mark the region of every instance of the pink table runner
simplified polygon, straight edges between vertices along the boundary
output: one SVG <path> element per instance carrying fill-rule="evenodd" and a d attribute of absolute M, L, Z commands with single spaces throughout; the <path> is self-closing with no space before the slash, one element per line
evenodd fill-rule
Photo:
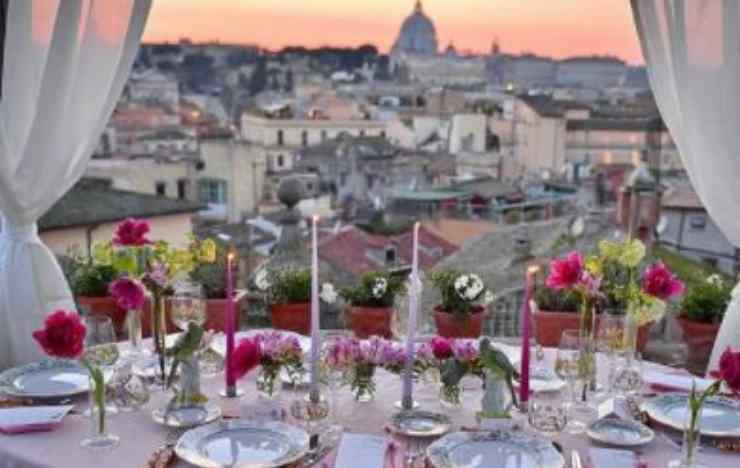
<path fill-rule="evenodd" d="M 150 416 L 151 409 L 165 404 L 169 395 L 155 392 L 149 405 L 141 411 L 113 416 L 109 422 L 111 431 L 121 437 L 121 445 L 112 452 L 95 454 L 81 449 L 79 443 L 89 429 L 89 420 L 79 415 L 68 415 L 59 428 L 51 432 L 14 435 L 0 435 L 0 468 L 40 468 L 63 467 L 86 468 L 138 468 L 144 465 L 154 450 L 164 442 L 169 430 L 154 423 Z M 341 423 L 349 430 L 355 432 L 382 433 L 390 417 L 396 410 L 393 405 L 401 396 L 401 378 L 383 371 L 377 371 L 377 393 L 374 402 L 359 404 L 353 401 L 348 389 L 342 389 L 339 394 Z M 652 443 L 639 449 L 639 453 L 648 468 L 662 468 L 679 455 L 675 448 L 659 436 Z M 475 425 L 475 412 L 479 410 L 482 394 L 479 383 L 472 379 L 464 392 L 465 407 L 457 412 L 448 413 L 458 427 Z M 703 463 L 714 468 L 735 468 L 740 460 L 740 454 L 724 453 L 709 447 L 703 447 L 700 456 Z M 227 414 L 236 415 L 240 413 L 239 401 L 224 400 L 216 395 L 223 385 L 223 377 L 204 380 L 205 389 Z M 566 460 L 570 458 L 570 449 L 578 449 L 587 466 L 591 466 L 588 457 L 590 442 L 584 435 L 576 436 L 562 434 L 557 440 L 565 449 Z M 441 411 L 434 385 L 415 385 L 415 397 L 426 410 Z M 257 372 L 253 373 L 238 384 L 247 394 L 243 402 L 256 401 L 255 380 Z M 281 395 L 286 404 L 295 395 L 285 389 Z M 668 371 L 667 367 L 645 362 L 645 366 Z M 173 467 L 186 467 L 190 465 L 178 461 Z M 548 349 L 546 358 L 553 359 L 553 352 Z"/>

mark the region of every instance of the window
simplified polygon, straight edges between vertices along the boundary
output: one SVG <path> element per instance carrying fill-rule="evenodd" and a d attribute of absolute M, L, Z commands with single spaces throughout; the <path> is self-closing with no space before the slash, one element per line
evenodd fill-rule
<path fill-rule="evenodd" d="M 704 216 L 692 216 L 690 219 L 690 228 L 693 230 L 701 230 L 705 229 L 706 225 L 706 217 Z"/>
<path fill-rule="evenodd" d="M 227 181 L 220 179 L 201 179 L 199 182 L 199 200 L 201 203 L 216 204 L 226 204 L 227 198 Z"/>
<path fill-rule="evenodd" d="M 186 179 L 181 179 L 177 181 L 177 198 L 181 200 L 183 200 L 187 199 L 188 191 L 188 182 L 190 182 Z"/>
<path fill-rule="evenodd" d="M 156 195 L 161 196 L 166 196 L 166 183 L 161 181 L 155 183 L 155 189 Z"/>
<path fill-rule="evenodd" d="M 314 184 L 310 182 L 307 182 L 306 184 L 306 188 L 307 192 L 312 193 L 314 189 Z"/>
<path fill-rule="evenodd" d="M 280 168 L 284 167 L 285 162 L 284 160 L 284 156 L 281 154 L 277 156 L 277 167 Z"/>
<path fill-rule="evenodd" d="M 308 132 L 305 130 L 303 130 L 301 136 L 301 143 L 303 147 L 307 146 L 308 144 Z"/>
<path fill-rule="evenodd" d="M 284 144 L 284 135 L 283 130 L 278 130 L 276 140 L 277 146 L 283 146 Z"/>

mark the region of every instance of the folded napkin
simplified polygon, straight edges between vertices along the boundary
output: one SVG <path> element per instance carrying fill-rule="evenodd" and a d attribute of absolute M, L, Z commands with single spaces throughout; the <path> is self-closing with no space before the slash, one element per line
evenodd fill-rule
<path fill-rule="evenodd" d="M 334 468 L 355 468 L 359 467 L 368 468 L 382 468 L 385 466 L 386 456 L 389 449 L 389 440 L 385 437 L 371 434 L 351 433 L 345 433 L 342 437 L 337 453 L 334 465 Z M 390 466 L 394 466 L 396 457 L 391 454 Z"/>
<path fill-rule="evenodd" d="M 713 380 L 696 377 L 691 375 L 675 374 L 671 374 L 654 370 L 648 370 L 644 372 L 643 377 L 645 381 L 653 389 L 659 391 L 691 391 L 693 382 L 695 382 L 697 391 L 703 391 L 713 383 Z"/>
<path fill-rule="evenodd" d="M 638 460 L 636 456 L 633 452 L 627 450 L 603 448 L 591 447 L 589 451 L 591 462 L 591 466 L 599 468 L 638 468 Z"/>
<path fill-rule="evenodd" d="M 72 405 L 66 405 L 62 406 L 44 406 L 28 407 L 8 408 L 0 409 L 0 432 L 8 434 L 16 434 L 20 433 L 51 430 L 57 426 L 68 412 L 75 406 Z"/>

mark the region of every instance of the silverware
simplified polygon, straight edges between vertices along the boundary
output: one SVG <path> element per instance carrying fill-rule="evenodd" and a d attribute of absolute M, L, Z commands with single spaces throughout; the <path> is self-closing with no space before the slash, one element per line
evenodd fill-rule
<path fill-rule="evenodd" d="M 571 451 L 571 468 L 583 468 L 582 461 L 580 455 L 578 451 L 574 449 L 574 450 Z"/>

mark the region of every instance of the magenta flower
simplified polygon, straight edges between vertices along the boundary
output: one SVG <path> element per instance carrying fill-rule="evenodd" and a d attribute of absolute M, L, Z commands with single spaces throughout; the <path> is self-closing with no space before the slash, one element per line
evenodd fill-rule
<path fill-rule="evenodd" d="M 438 360 L 442 361 L 451 357 L 452 357 L 453 353 L 452 343 L 449 340 L 442 337 L 435 337 L 430 342 L 433 355 Z"/>
<path fill-rule="evenodd" d="M 740 392 L 740 349 L 733 350 L 731 347 L 727 347 L 721 356 L 719 363 L 719 377 L 724 380 L 728 387 L 735 392 Z"/>
<path fill-rule="evenodd" d="M 58 358 L 75 359 L 80 357 L 84 351 L 84 340 L 86 333 L 86 327 L 77 313 L 61 309 L 56 311 L 45 319 L 43 328 L 32 333 L 33 338 L 37 341 L 47 355 Z"/>
<path fill-rule="evenodd" d="M 340 370 L 349 367 L 353 359 L 353 341 L 346 339 L 340 338 L 332 341 L 328 346 L 325 359 L 328 366 L 333 369 Z"/>
<path fill-rule="evenodd" d="M 233 352 L 231 359 L 226 363 L 230 372 L 234 374 L 237 379 L 242 378 L 254 368 L 260 364 L 262 358 L 260 346 L 255 340 L 249 339 L 243 339 L 238 343 Z"/>
<path fill-rule="evenodd" d="M 143 307 L 145 300 L 145 291 L 143 286 L 139 281 L 127 277 L 123 277 L 112 282 L 109 286 L 109 294 L 116 299 L 117 305 L 124 310 L 137 310 Z"/>
<path fill-rule="evenodd" d="M 147 221 L 132 219 L 134 218 L 129 218 L 118 224 L 113 241 L 114 245 L 127 247 L 132 246 L 139 246 L 148 245 L 152 243 L 146 236 L 150 230 L 150 226 Z"/>
<path fill-rule="evenodd" d="M 461 362 L 469 362 L 475 360 L 478 356 L 478 351 L 476 342 L 472 340 L 466 339 L 458 339 L 453 342 L 452 346 L 455 359 Z"/>
<path fill-rule="evenodd" d="M 556 290 L 568 289 L 573 287 L 581 280 L 584 266 L 582 257 L 579 253 L 574 251 L 562 258 L 552 260 L 550 264 L 550 272 L 545 284 L 550 288 Z"/>
<path fill-rule="evenodd" d="M 683 294 L 685 288 L 683 283 L 674 275 L 667 268 L 662 262 L 658 262 L 647 268 L 642 279 L 642 288 L 644 292 L 654 297 L 664 300 Z"/>

